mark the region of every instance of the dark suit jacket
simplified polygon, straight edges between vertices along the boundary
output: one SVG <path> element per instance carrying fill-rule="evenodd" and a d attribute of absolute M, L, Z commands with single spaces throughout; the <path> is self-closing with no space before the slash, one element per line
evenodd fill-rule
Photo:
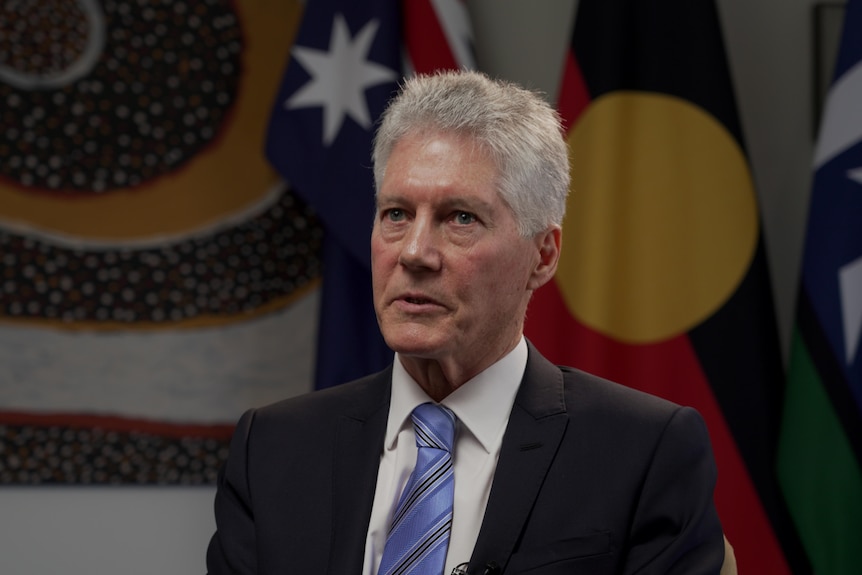
<path fill-rule="evenodd" d="M 472 558 L 477 563 L 497 562 L 504 574 L 719 574 L 724 552 L 722 530 L 712 501 L 716 472 L 706 428 L 697 412 L 569 368 L 555 367 L 530 346 L 527 367 L 506 431 L 488 505 Z M 236 429 L 226 465 L 220 474 L 215 502 L 217 529 L 208 549 L 207 564 L 210 574 L 360 575 L 379 461 L 383 446 L 390 396 L 391 368 L 376 375 L 244 413 Z"/>

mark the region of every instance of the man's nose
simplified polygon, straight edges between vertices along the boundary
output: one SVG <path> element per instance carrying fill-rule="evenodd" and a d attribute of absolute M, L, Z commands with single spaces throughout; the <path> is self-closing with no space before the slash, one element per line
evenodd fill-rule
<path fill-rule="evenodd" d="M 409 268 L 420 269 L 439 269 L 440 263 L 439 234 L 431 218 L 424 216 L 417 216 L 412 223 L 407 234 L 405 235 L 399 259 L 399 263 Z"/>

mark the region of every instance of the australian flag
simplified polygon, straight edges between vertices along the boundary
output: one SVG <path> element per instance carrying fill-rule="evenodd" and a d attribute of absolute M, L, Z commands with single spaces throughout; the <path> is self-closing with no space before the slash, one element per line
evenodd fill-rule
<path fill-rule="evenodd" d="M 823 575 L 862 573 L 862 548 L 858 545 L 862 534 L 862 34 L 862 0 L 849 0 L 846 4 L 842 37 L 833 79 L 824 108 L 814 160 L 814 175 L 809 210 L 795 328 L 792 339 L 778 462 L 778 472 L 782 490 L 814 572 Z"/>
<path fill-rule="evenodd" d="M 369 245 L 374 213 L 374 194 L 371 151 L 377 120 L 409 67 L 412 48 L 404 37 L 404 30 L 417 28 L 409 23 L 421 18 L 429 40 L 438 43 L 439 52 L 453 56 L 447 60 L 465 66 L 472 66 L 460 45 L 469 41 L 466 9 L 459 0 L 406 0 L 311 0 L 307 6 L 271 116 L 266 145 L 266 157 L 295 190 L 316 211 L 324 225 L 323 277 L 316 366 L 316 388 L 329 387 L 381 369 L 393 359 L 379 332 L 372 301 Z M 435 53 L 435 47 L 420 41 L 421 55 Z M 429 72 L 414 62 L 412 67 L 421 72 Z"/>

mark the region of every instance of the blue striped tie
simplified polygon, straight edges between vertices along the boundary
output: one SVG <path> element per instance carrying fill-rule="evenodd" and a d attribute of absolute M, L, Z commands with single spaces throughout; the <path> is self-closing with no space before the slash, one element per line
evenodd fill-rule
<path fill-rule="evenodd" d="M 377 575 L 439 575 L 443 573 L 451 527 L 454 487 L 454 479 L 451 453 L 454 438 L 455 416 L 449 409 L 440 405 L 425 403 L 415 408 L 412 414 L 417 447 L 417 462 L 398 503 L 389 532 Z"/>

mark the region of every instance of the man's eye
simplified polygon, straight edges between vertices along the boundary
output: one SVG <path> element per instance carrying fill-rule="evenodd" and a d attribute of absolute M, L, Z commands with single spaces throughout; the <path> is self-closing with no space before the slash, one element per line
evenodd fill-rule
<path fill-rule="evenodd" d="M 477 221 L 477 219 L 475 215 L 469 212 L 457 212 L 455 215 L 455 222 L 462 225 L 466 225 L 471 224 Z"/>
<path fill-rule="evenodd" d="M 405 215 L 404 211 L 400 209 L 388 209 L 385 215 L 388 220 L 396 222 L 404 220 Z"/>

